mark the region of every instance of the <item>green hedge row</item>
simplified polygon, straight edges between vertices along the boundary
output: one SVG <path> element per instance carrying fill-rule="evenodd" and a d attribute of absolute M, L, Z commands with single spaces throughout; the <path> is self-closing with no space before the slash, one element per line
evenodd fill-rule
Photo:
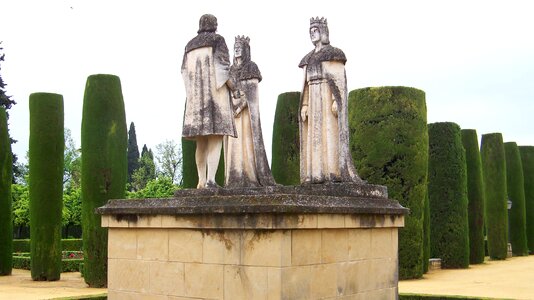
<path fill-rule="evenodd" d="M 526 236 L 526 225 L 525 204 L 524 181 L 523 172 L 519 150 L 517 144 L 514 142 L 504 143 L 506 162 L 507 186 L 508 199 L 513 203 L 509 212 L 509 239 L 512 246 L 512 252 L 514 256 L 523 256 L 528 255 L 528 250 Z"/>
<path fill-rule="evenodd" d="M 484 262 L 485 253 L 484 246 L 484 207 L 485 197 L 482 173 L 482 167 L 477 134 L 476 130 L 470 129 L 461 129 L 462 138 L 462 142 L 465 149 L 466 156 L 467 178 L 468 206 L 469 236 L 470 264 L 480 264 Z"/>
<path fill-rule="evenodd" d="M 520 146 L 519 148 L 521 157 L 523 170 L 524 180 L 525 203 L 526 211 L 526 231 L 528 246 L 530 253 L 534 253 L 534 146 Z"/>
<path fill-rule="evenodd" d="M 80 265 L 85 260 L 81 259 L 61 259 L 61 272 L 80 272 Z M 31 259 L 29 255 L 24 254 L 18 255 L 13 256 L 13 268 L 20 269 L 31 270 Z"/>
<path fill-rule="evenodd" d="M 441 264 L 443 268 L 467 268 L 469 264 L 469 233 L 467 211 L 467 180 L 465 151 L 462 144 L 460 127 L 456 123 L 446 122 L 434 123 L 428 125 L 429 135 L 428 191 L 430 207 L 431 256 L 441 258 Z"/>
<path fill-rule="evenodd" d="M 485 216 L 488 247 L 489 255 L 491 259 L 506 259 L 507 255 L 508 233 L 507 191 L 506 180 L 506 169 L 505 152 L 503 142 L 502 134 L 498 133 L 482 134 L 481 145 L 481 157 L 486 198 L 485 209 Z"/>
<path fill-rule="evenodd" d="M 81 239 L 62 239 L 61 242 L 61 251 L 82 251 L 83 249 L 83 240 Z M 14 239 L 13 242 L 13 253 L 22 252 L 30 252 L 30 239 Z"/>

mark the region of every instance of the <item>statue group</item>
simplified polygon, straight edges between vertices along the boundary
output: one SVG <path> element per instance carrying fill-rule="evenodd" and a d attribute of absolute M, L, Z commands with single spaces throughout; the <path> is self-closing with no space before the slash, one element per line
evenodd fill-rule
<path fill-rule="evenodd" d="M 269 168 L 262 135 L 260 118 L 258 85 L 262 78 L 258 66 L 251 60 L 250 41 L 249 37 L 239 36 L 235 37 L 233 65 L 230 65 L 229 50 L 223 37 L 216 33 L 217 21 L 215 16 L 207 14 L 200 17 L 198 34 L 186 46 L 181 70 L 187 94 L 182 136 L 196 141 L 195 158 L 199 180 L 197 188 L 217 188 L 215 177 L 223 144 L 225 159 L 225 187 L 255 187 L 276 185 Z M 310 38 L 315 48 L 303 58 L 299 65 L 304 71 L 304 85 L 301 93 L 299 126 L 300 132 L 300 183 L 362 182 L 355 170 L 349 149 L 348 110 L 345 66 L 346 58 L 341 50 L 330 45 L 327 19 L 313 17 L 310 21 Z"/>

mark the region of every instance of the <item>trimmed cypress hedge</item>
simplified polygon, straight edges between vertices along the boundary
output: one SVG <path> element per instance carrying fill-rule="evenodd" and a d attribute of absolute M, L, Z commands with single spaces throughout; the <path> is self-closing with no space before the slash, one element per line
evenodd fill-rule
<path fill-rule="evenodd" d="M 423 234 L 423 273 L 427 273 L 429 269 L 430 249 L 430 206 L 429 202 L 428 193 L 426 193 L 424 205 Z"/>
<path fill-rule="evenodd" d="M 12 243 L 13 237 L 12 206 L 11 186 L 13 173 L 12 166 L 12 160 L 11 145 L 8 132 L 7 121 L 7 115 L 4 107 L 0 105 L 0 276 L 5 275 L 10 275 L 12 272 L 12 257 L 13 247 Z"/>
<path fill-rule="evenodd" d="M 528 255 L 528 250 L 526 236 L 526 225 L 525 200 L 523 170 L 519 150 L 517 144 L 514 142 L 504 143 L 506 162 L 507 189 L 508 199 L 513 203 L 509 212 L 509 239 L 512 246 L 512 253 L 516 256 L 523 256 Z"/>
<path fill-rule="evenodd" d="M 61 242 L 61 251 L 82 251 L 83 249 L 83 240 L 81 239 L 62 239 Z M 22 252 L 30 252 L 30 239 L 14 239 L 13 242 L 13 253 Z"/>
<path fill-rule="evenodd" d="M 61 229 L 63 197 L 64 143 L 64 120 L 63 97 L 57 94 L 47 93 L 35 93 L 30 95 L 29 102 L 30 120 L 29 155 L 29 192 L 30 224 L 31 276 L 34 281 L 52 281 L 60 279 L 61 267 Z"/>
<path fill-rule="evenodd" d="M 485 198 L 482 174 L 482 169 L 477 132 L 473 129 L 461 129 L 462 138 L 462 142 L 465 149 L 466 156 L 467 178 L 468 204 L 469 237 L 470 257 L 470 264 L 479 264 L 484 262 L 485 253 L 484 246 L 484 204 Z"/>
<path fill-rule="evenodd" d="M 522 164 L 524 179 L 525 206 L 526 212 L 526 230 L 527 244 L 531 254 L 534 253 L 534 146 L 519 146 Z"/>
<path fill-rule="evenodd" d="M 279 95 L 278 97 L 273 127 L 272 146 L 272 173 L 275 180 L 278 184 L 287 185 L 300 185 L 300 151 L 299 128 L 299 114 L 300 92 L 288 92 Z"/>
<path fill-rule="evenodd" d="M 181 142 L 182 148 L 182 188 L 196 188 L 198 183 L 198 173 L 196 165 L 195 155 L 196 149 L 196 141 L 182 138 Z M 218 168 L 216 174 L 215 179 L 218 185 L 224 186 L 224 148 L 221 152 L 221 156 L 219 162 Z"/>
<path fill-rule="evenodd" d="M 85 282 L 91 287 L 105 287 L 107 283 L 107 229 L 101 227 L 101 216 L 94 213 L 94 209 L 103 205 L 110 199 L 119 199 L 125 197 L 125 188 L 127 180 L 127 131 L 123 98 L 120 80 L 118 76 L 98 74 L 89 76 L 86 83 L 83 105 L 82 126 L 81 130 L 82 168 L 81 184 L 82 190 L 82 214 L 83 248 L 85 255 Z"/>
<path fill-rule="evenodd" d="M 507 194 L 506 177 L 506 168 L 505 153 L 502 135 L 499 133 L 482 134 L 481 145 L 481 157 L 486 200 L 485 205 L 485 215 L 488 253 L 491 259 L 503 260 L 507 258 L 508 230 Z"/>
<path fill-rule="evenodd" d="M 351 137 L 350 146 L 355 165 L 361 177 L 371 183 L 384 185 L 388 187 L 388 192 L 390 197 L 399 201 L 401 205 L 410 209 L 410 214 L 405 217 L 405 227 L 399 230 L 399 275 L 400 279 L 419 278 L 423 275 L 423 223 L 424 201 L 427 190 L 428 154 L 428 136 L 426 114 L 425 92 L 417 89 L 405 87 L 380 87 L 354 90 L 349 93 L 349 125 Z"/>
<path fill-rule="evenodd" d="M 469 264 L 469 232 L 467 210 L 467 177 L 465 151 L 462 142 L 460 127 L 452 121 L 428 124 L 429 136 L 429 164 L 428 189 L 430 208 L 431 256 L 441 258 L 441 268 L 467 268 Z"/>

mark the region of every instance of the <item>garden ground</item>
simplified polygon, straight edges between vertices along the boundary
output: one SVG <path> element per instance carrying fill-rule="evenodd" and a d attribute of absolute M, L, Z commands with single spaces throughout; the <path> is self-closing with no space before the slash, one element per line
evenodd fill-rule
<path fill-rule="evenodd" d="M 437 295 L 456 295 L 516 299 L 534 299 L 534 255 L 526 257 L 516 257 L 501 261 L 488 261 L 480 265 L 472 265 L 469 269 L 453 270 L 434 270 L 425 275 L 423 279 L 399 281 L 399 292 L 404 293 L 432 294 Z M 90 295 L 96 295 L 106 293 L 106 289 L 100 289 L 88 288 L 78 272 L 62 273 L 60 281 L 52 282 L 36 282 L 31 280 L 30 272 L 25 270 L 13 269 L 13 275 L 0 277 L 0 299 L 47 299 L 63 297 L 72 297 Z"/>
<path fill-rule="evenodd" d="M 496 261 L 486 260 L 485 264 L 475 265 L 471 265 L 469 269 L 443 270 L 434 270 L 424 275 L 424 279 L 399 281 L 399 293 L 406 293 L 430 294 L 439 295 L 455 295 L 515 299 L 534 299 L 534 254 L 526 257 L 516 257 L 510 258 L 504 261 Z"/>

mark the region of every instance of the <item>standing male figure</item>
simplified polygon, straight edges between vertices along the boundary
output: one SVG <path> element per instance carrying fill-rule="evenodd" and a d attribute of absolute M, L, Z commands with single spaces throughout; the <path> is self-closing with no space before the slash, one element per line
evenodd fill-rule
<path fill-rule="evenodd" d="M 198 35 L 186 44 L 181 71 L 184 80 L 187 97 L 185 108 L 182 137 L 196 141 L 196 151 L 195 156 L 199 180 L 197 188 L 216 188 L 215 176 L 219 161 L 224 136 L 236 137 L 236 132 L 230 94 L 230 90 L 233 90 L 232 83 L 228 80 L 230 67 L 229 52 L 224 38 L 216 33 L 217 27 L 217 18 L 209 13 L 200 17 Z"/>

